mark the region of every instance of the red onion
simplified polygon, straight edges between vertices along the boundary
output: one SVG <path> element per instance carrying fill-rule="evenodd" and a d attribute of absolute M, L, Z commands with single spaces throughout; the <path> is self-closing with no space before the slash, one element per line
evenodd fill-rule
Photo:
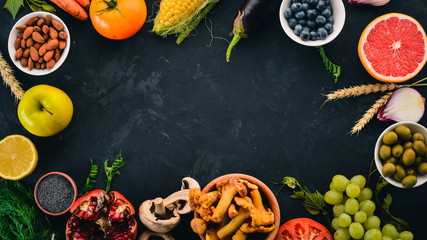
<path fill-rule="evenodd" d="M 350 5 L 351 4 L 364 5 L 381 6 L 382 6 L 388 3 L 391 0 L 349 0 Z"/>
<path fill-rule="evenodd" d="M 422 117 L 424 113 L 425 109 L 425 104 L 424 99 L 418 91 L 412 88 L 406 87 L 397 90 L 392 94 L 385 106 L 380 109 L 378 113 L 378 119 L 382 121 L 391 121 L 400 122 L 405 121 L 418 122 Z"/>

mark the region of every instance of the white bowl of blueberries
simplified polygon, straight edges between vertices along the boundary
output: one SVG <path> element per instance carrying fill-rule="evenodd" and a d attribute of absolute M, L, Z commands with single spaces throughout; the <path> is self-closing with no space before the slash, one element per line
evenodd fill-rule
<path fill-rule="evenodd" d="M 283 0 L 279 12 L 279 16 L 282 28 L 291 39 L 300 44 L 308 46 L 321 46 L 330 42 L 338 36 L 344 26 L 345 20 L 345 8 L 342 0 Z"/>

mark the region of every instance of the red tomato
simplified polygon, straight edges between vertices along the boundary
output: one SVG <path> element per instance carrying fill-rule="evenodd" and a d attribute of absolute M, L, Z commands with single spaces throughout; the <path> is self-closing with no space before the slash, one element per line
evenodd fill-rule
<path fill-rule="evenodd" d="M 282 225 L 279 230 L 275 240 L 297 240 L 295 239 L 302 240 L 333 240 L 332 236 L 326 227 L 315 221 L 307 218 L 297 218 L 289 221 Z"/>
<path fill-rule="evenodd" d="M 125 39 L 131 37 L 139 31 L 145 22 L 147 14 L 147 8 L 144 0 L 92 0 L 89 11 L 92 24 L 98 33 L 107 38 L 117 40 Z"/>

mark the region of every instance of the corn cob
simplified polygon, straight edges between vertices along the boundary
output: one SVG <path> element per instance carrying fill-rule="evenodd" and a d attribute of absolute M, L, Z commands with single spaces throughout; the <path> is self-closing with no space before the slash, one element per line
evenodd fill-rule
<path fill-rule="evenodd" d="M 193 20 L 198 17 L 204 17 L 202 16 L 198 16 L 199 12 L 208 4 L 218 0 L 162 0 L 160 4 L 160 8 L 158 13 L 154 21 L 154 26 L 152 30 L 158 35 L 163 36 L 170 34 L 178 34 L 186 30 L 189 23 Z"/>

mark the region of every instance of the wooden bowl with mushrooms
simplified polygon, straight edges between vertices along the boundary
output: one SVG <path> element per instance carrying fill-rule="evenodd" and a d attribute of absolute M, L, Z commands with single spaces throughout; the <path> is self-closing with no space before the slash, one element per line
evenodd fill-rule
<path fill-rule="evenodd" d="M 271 191 L 263 182 L 251 176 L 237 173 L 222 175 L 210 182 L 203 190 L 197 189 L 192 189 L 189 194 L 191 207 L 194 211 L 194 217 L 191 222 L 191 226 L 194 232 L 198 234 L 202 240 L 223 239 L 229 239 L 238 240 L 242 239 L 253 240 L 274 240 L 280 225 L 280 211 L 279 206 L 274 194 Z"/>

